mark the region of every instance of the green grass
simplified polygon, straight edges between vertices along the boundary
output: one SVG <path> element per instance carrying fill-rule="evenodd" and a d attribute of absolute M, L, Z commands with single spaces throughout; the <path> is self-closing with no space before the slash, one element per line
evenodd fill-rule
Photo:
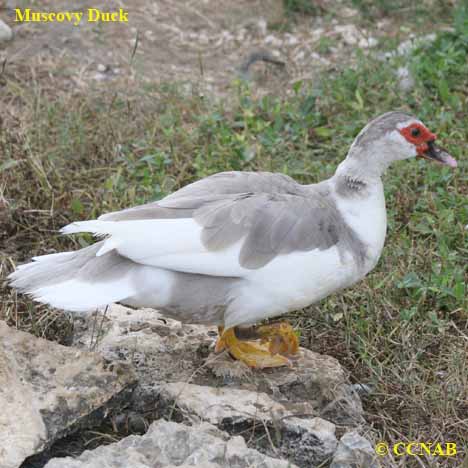
<path fill-rule="evenodd" d="M 283 0 L 283 4 L 286 15 L 290 16 L 298 14 L 303 15 L 308 15 L 315 14 L 319 11 L 320 7 L 318 3 L 308 0 Z"/>
<path fill-rule="evenodd" d="M 192 181 L 221 170 L 263 170 L 284 172 L 307 184 L 330 177 L 357 133 L 372 117 L 392 109 L 405 109 L 420 117 L 459 161 L 459 169 L 451 170 L 422 161 L 400 162 L 384 176 L 389 226 L 385 250 L 377 268 L 360 284 L 292 316 L 306 347 L 335 356 L 349 370 L 351 381 L 372 384 L 375 391 L 365 399 L 366 418 L 381 438 L 389 442 L 404 440 L 458 442 L 459 451 L 467 452 L 468 416 L 468 323 L 466 291 L 468 248 L 465 227 L 468 223 L 466 159 L 468 135 L 468 12 L 460 7 L 454 11 L 453 32 L 439 32 L 437 40 L 414 51 L 408 64 L 416 80 L 413 90 L 400 92 L 394 70 L 405 63 L 403 57 L 384 62 L 359 52 L 355 63 L 312 83 L 294 83 L 290 96 L 256 98 L 244 83 L 236 83 L 229 105 L 190 95 L 176 85 L 147 86 L 139 89 L 125 87 L 104 93 L 74 94 L 62 90 L 47 73 L 30 75 L 26 68 L 6 68 L 0 102 L 4 111 L 0 125 L 0 209 L 4 218 L 0 232 L 0 272 L 6 276 L 16 264 L 36 255 L 83 246 L 92 240 L 84 236 L 73 240 L 57 236 L 57 229 L 72 220 L 93 218 L 99 214 L 159 198 Z M 63 313 L 39 306 L 13 294 L 4 284 L 1 290 L 0 316 L 15 326 L 66 343 L 72 322 Z M 422 459 L 426 466 L 460 466 L 461 458 L 456 461 Z M 422 466 L 413 460 L 406 460 L 404 466 Z"/>

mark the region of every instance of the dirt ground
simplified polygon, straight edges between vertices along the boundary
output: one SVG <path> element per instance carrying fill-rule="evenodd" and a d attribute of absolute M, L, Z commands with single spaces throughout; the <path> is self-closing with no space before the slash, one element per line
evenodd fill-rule
<path fill-rule="evenodd" d="M 359 12 L 338 2 L 317 2 L 317 15 L 295 15 L 293 23 L 287 17 L 282 0 L 179 0 L 175 2 L 169 0 L 99 1 L 75 1 L 71 9 L 70 2 L 39 0 L 30 5 L 31 11 L 85 11 L 89 8 L 97 8 L 103 11 L 117 11 L 121 8 L 128 12 L 128 23 L 113 22 L 87 22 L 84 17 L 77 27 L 71 23 L 51 23 L 15 22 L 15 7 L 25 8 L 26 2 L 7 0 L 0 4 L 0 17 L 12 27 L 15 36 L 13 41 L 0 50 L 0 58 L 10 64 L 20 63 L 32 65 L 50 63 L 50 74 L 59 75 L 74 87 L 84 87 L 98 83 L 108 83 L 122 78 L 150 83 L 173 81 L 185 82 L 191 92 L 195 85 L 196 92 L 224 95 L 234 79 L 241 76 L 240 69 L 249 55 L 258 51 L 267 51 L 272 56 L 285 63 L 285 68 L 259 62 L 253 66 L 248 78 L 255 81 L 260 92 L 285 90 L 285 85 L 300 79 L 313 79 L 315 72 L 324 67 L 333 69 L 336 64 L 350 57 L 350 51 L 359 46 L 365 49 L 377 45 L 379 37 L 388 37 L 399 33 L 389 19 L 378 20 L 369 31 L 360 26 L 361 16 Z"/>

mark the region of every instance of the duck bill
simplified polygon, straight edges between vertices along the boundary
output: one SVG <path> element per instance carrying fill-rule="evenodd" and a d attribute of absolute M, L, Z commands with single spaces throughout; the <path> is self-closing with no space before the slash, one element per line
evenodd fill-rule
<path fill-rule="evenodd" d="M 423 147 L 417 149 L 418 153 L 417 157 L 420 157 L 428 160 L 437 162 L 441 164 L 446 165 L 453 168 L 457 167 L 457 162 L 448 152 L 434 144 L 434 141 L 430 141 L 423 145 Z"/>

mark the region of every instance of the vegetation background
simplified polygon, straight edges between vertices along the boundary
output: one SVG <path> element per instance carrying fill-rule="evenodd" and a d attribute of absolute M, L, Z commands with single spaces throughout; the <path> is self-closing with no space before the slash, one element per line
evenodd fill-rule
<path fill-rule="evenodd" d="M 224 170 L 263 170 L 284 172 L 306 184 L 330 177 L 357 133 L 372 118 L 391 109 L 405 109 L 421 118 L 460 163 L 455 171 L 420 161 L 403 162 L 393 167 L 384 178 L 388 213 L 388 234 L 383 256 L 374 272 L 357 286 L 290 316 L 305 347 L 336 357 L 347 370 L 353 383 L 367 384 L 369 392 L 363 392 L 365 415 L 376 440 L 456 442 L 460 454 L 454 459 L 424 457 L 388 459 L 389 466 L 460 466 L 468 451 L 468 338 L 467 277 L 468 189 L 466 167 L 468 127 L 468 6 L 466 2 L 426 0 L 419 2 L 348 0 L 340 2 L 285 0 L 265 27 L 271 36 L 291 34 L 318 18 L 326 27 L 343 21 L 377 38 L 373 48 L 352 44 L 340 50 L 337 36 L 324 34 L 316 43 L 315 53 L 327 63 L 317 64 L 313 76 L 296 76 L 269 90 L 268 82 L 279 78 L 274 65 L 259 64 L 248 81 L 233 73 L 222 93 L 213 92 L 203 73 L 203 55 L 194 57 L 200 63 L 195 86 L 187 87 L 187 79 L 149 80 L 140 77 L 139 66 L 158 67 L 137 53 L 142 43 L 137 39 L 128 47 L 127 62 L 112 80 L 88 80 L 84 87 L 69 78 L 79 73 L 71 55 L 44 55 L 32 60 L 2 51 L 6 59 L 0 69 L 0 318 L 15 327 L 66 344 L 73 329 L 73 317 L 15 295 L 2 280 L 19 264 L 31 256 L 87 246 L 93 240 L 85 235 L 71 239 L 57 235 L 58 228 L 74 220 L 94 218 L 102 213 L 161 198 L 172 191 L 199 178 Z M 398 46 L 412 35 L 422 38 L 407 54 L 398 54 Z M 32 41 L 34 36 L 18 35 L 17 41 Z M 345 8 L 354 13 L 344 20 L 342 14 Z"/>

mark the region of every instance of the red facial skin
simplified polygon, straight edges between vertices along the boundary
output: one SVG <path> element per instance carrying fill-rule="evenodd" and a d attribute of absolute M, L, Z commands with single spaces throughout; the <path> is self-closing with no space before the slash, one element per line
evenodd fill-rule
<path fill-rule="evenodd" d="M 404 136 L 407 141 L 415 145 L 418 155 L 422 155 L 429 149 L 427 143 L 433 141 L 437 138 L 437 135 L 429 131 L 423 124 L 418 123 L 414 123 L 410 125 L 399 130 L 402 135 Z M 417 130 L 415 129 L 419 130 L 419 135 L 412 135 Z"/>

